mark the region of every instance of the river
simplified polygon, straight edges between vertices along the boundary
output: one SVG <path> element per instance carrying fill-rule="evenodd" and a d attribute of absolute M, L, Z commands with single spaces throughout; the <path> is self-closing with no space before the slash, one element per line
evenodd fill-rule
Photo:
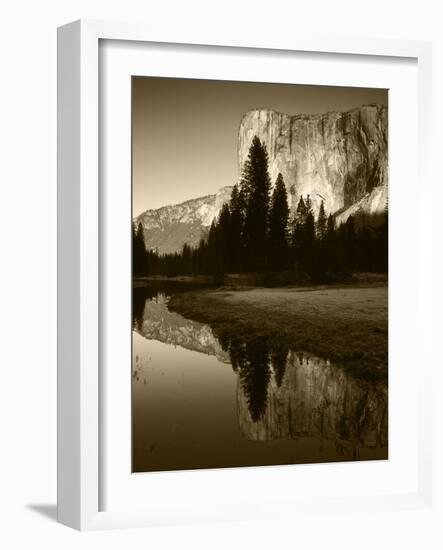
<path fill-rule="evenodd" d="M 353 378 L 326 360 L 262 340 L 244 342 L 221 342 L 210 326 L 189 319 L 168 310 L 168 300 L 173 293 L 189 291 L 189 286 L 176 283 L 153 283 L 133 290 L 133 472 L 141 472 L 205 468 L 311 463 L 356 460 L 388 459 L 387 437 L 388 429 L 387 386 L 381 382 L 370 382 Z"/>

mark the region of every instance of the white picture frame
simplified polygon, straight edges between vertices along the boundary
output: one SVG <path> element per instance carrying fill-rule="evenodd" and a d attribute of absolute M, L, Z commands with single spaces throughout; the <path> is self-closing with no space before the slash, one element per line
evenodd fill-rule
<path fill-rule="evenodd" d="M 418 163 L 420 188 L 430 195 L 431 61 L 430 43 L 349 38 L 314 37 L 300 34 L 289 39 L 231 37 L 226 41 L 222 37 L 186 36 L 186 31 L 170 36 L 157 35 L 154 28 L 134 24 L 94 21 L 78 21 L 59 28 L 58 36 L 58 298 L 58 522 L 80 530 L 169 524 L 230 519 L 273 517 L 298 512 L 324 512 L 329 508 L 345 511 L 357 508 L 362 511 L 430 508 L 432 504 L 432 450 L 431 431 L 432 407 L 431 380 L 432 368 L 430 335 L 424 330 L 415 346 L 426 346 L 428 357 L 419 373 L 416 386 L 418 435 L 417 482 L 412 490 L 372 495 L 339 495 L 331 500 L 317 496 L 298 502 L 288 501 L 284 494 L 276 507 L 277 493 L 269 503 L 252 499 L 245 514 L 233 505 L 232 512 L 214 502 L 204 502 L 194 507 L 131 507 L 125 503 L 110 510 L 101 510 L 102 455 L 101 432 L 103 407 L 100 402 L 102 367 L 100 353 L 101 323 L 101 302 L 106 294 L 100 288 L 102 258 L 100 215 L 103 208 L 99 172 L 100 145 L 99 111 L 100 40 L 126 41 L 129 45 L 142 42 L 209 47 L 230 48 L 230 55 L 249 49 L 278 52 L 305 52 L 343 56 L 370 56 L 391 58 L 393 65 L 396 59 L 412 59 L 418 66 Z M 423 220 L 422 231 L 417 237 L 417 253 L 418 279 L 430 278 L 429 260 L 431 251 L 424 238 L 426 228 L 430 230 L 430 221 Z M 417 286 L 418 316 L 432 325 L 429 290 Z M 221 473 L 207 471 L 203 474 L 206 483 Z M 168 491 L 179 479 L 169 477 Z M 283 480 L 286 469 L 274 470 Z M 227 474 L 233 482 L 240 470 Z M 195 474 L 181 472 L 182 479 Z M 163 482 L 157 478 L 156 486 Z"/>

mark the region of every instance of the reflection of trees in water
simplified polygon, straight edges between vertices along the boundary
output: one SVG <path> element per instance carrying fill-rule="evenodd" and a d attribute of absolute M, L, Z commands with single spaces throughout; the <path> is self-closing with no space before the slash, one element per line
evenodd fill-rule
<path fill-rule="evenodd" d="M 242 389 L 247 401 L 250 415 L 253 422 L 257 422 L 265 413 L 268 401 L 268 387 L 273 373 L 277 387 L 280 387 L 284 377 L 289 349 L 284 343 L 268 338 L 255 338 L 251 335 L 216 334 L 213 332 L 224 352 L 229 352 L 230 361 L 233 369 L 238 375 Z M 168 283 L 133 287 L 133 329 L 142 332 L 146 301 L 151 300 L 155 301 L 159 300 L 167 301 L 167 296 L 173 293 L 170 286 Z M 172 289 L 178 291 L 177 286 Z"/>
<path fill-rule="evenodd" d="M 196 290 L 200 288 L 205 288 L 209 285 L 203 285 L 194 283 L 159 281 L 139 285 L 133 284 L 132 291 L 132 313 L 133 329 L 141 331 L 143 323 L 146 299 L 156 301 L 160 299 L 166 301 L 168 297 L 177 292 L 182 292 L 188 290 Z"/>
<path fill-rule="evenodd" d="M 237 337 L 231 339 L 228 346 L 232 368 L 238 373 L 243 392 L 247 401 L 251 419 L 256 423 L 266 411 L 268 399 L 268 388 L 273 371 L 278 386 L 280 386 L 284 376 L 288 351 L 287 347 L 272 342 L 264 338 L 243 340 Z M 223 342 L 226 347 L 227 340 L 225 336 Z"/>
<path fill-rule="evenodd" d="M 145 315 L 146 301 L 149 300 L 158 303 L 166 303 L 168 299 L 168 296 L 162 292 L 153 292 L 150 287 L 135 287 L 133 290 L 133 307 L 132 312 L 133 324 L 133 328 L 139 332 L 143 331 L 142 330 Z"/>
<path fill-rule="evenodd" d="M 133 297 L 132 302 L 132 312 L 133 330 L 141 331 L 143 323 L 144 313 L 146 300 L 148 296 L 144 288 L 134 288 L 132 293 Z"/>
<path fill-rule="evenodd" d="M 271 360 L 275 378 L 278 387 L 280 387 L 283 381 L 284 376 L 286 368 L 289 349 L 287 345 L 283 343 L 278 344 L 273 347 L 271 351 Z"/>
<path fill-rule="evenodd" d="M 271 376 L 269 347 L 266 341 L 262 340 L 246 343 L 246 360 L 241 366 L 239 370 L 239 375 L 243 390 L 247 400 L 251 417 L 254 422 L 258 420 L 265 412 L 267 405 L 268 384 Z"/>

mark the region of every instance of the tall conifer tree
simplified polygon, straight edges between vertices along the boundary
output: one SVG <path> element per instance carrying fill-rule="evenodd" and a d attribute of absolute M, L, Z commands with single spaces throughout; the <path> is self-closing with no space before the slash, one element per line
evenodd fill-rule
<path fill-rule="evenodd" d="M 293 255 L 293 259 L 297 267 L 300 263 L 300 256 L 303 245 L 304 237 L 304 228 L 306 220 L 306 206 L 302 195 L 300 197 L 293 222 L 291 240 Z"/>
<path fill-rule="evenodd" d="M 230 222 L 230 234 L 229 238 L 231 255 L 230 266 L 233 272 L 240 272 L 242 269 L 243 241 L 244 229 L 245 205 L 238 185 L 236 184 L 233 189 L 231 194 L 230 205 L 229 203 L 231 217 Z"/>
<path fill-rule="evenodd" d="M 244 240 L 246 257 L 249 269 L 256 271 L 261 271 L 265 270 L 267 262 L 267 240 L 270 182 L 268 170 L 268 158 L 266 147 L 262 144 L 257 136 L 255 136 L 250 147 L 247 160 L 245 163 L 243 173 L 242 191 L 246 198 L 246 210 L 244 230 Z"/>
<path fill-rule="evenodd" d="M 282 270 L 287 269 L 288 261 L 288 253 L 287 230 L 288 226 L 289 210 L 287 198 L 287 193 L 282 175 L 279 173 L 277 178 L 272 196 L 270 213 L 269 218 L 269 265 L 272 270 Z"/>
<path fill-rule="evenodd" d="M 305 271 L 311 276 L 313 277 L 316 266 L 316 256 L 317 254 L 315 220 L 309 197 L 309 194 L 307 204 L 309 204 L 309 208 L 306 215 L 306 220 L 304 228 L 304 237 L 302 257 L 301 257 L 303 269 Z"/>
<path fill-rule="evenodd" d="M 147 274 L 148 270 L 147 259 L 147 255 L 144 238 L 144 229 L 140 221 L 136 230 L 133 224 L 132 236 L 133 240 L 133 271 L 134 275 L 142 275 Z"/>
<path fill-rule="evenodd" d="M 327 219 L 324 205 L 324 201 L 322 200 L 320 205 L 319 212 L 317 220 L 316 229 L 317 236 L 321 241 L 325 238 L 327 230 Z"/>
<path fill-rule="evenodd" d="M 224 204 L 219 214 L 217 227 L 219 254 L 219 261 L 220 273 L 224 274 L 229 270 L 231 262 L 231 252 L 230 248 L 231 244 L 231 213 L 228 204 Z"/>

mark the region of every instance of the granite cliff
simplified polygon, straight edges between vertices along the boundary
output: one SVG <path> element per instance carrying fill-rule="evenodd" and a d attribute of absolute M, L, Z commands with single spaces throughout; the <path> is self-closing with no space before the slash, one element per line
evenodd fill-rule
<path fill-rule="evenodd" d="M 387 203 L 388 167 L 388 109 L 384 106 L 373 104 L 353 109 L 347 112 L 332 112 L 315 115 L 289 115 L 266 109 L 251 110 L 244 115 L 240 124 L 238 140 L 238 159 L 240 170 L 247 158 L 250 145 L 255 134 L 266 145 L 269 157 L 269 170 L 273 184 L 279 172 L 283 175 L 290 200 L 291 210 L 295 209 L 300 196 L 310 194 L 316 211 L 323 199 L 328 213 L 340 212 L 339 223 L 347 218 L 346 210 L 354 206 L 353 211 L 378 212 L 384 209 Z"/>

